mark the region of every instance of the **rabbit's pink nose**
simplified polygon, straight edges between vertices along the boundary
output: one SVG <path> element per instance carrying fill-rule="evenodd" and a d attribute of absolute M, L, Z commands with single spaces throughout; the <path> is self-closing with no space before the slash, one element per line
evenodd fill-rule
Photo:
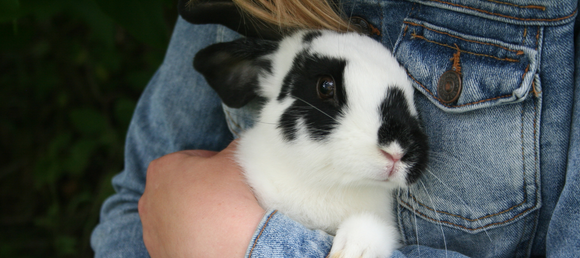
<path fill-rule="evenodd" d="M 403 156 L 403 154 L 401 153 L 389 153 L 383 150 L 381 150 L 382 153 L 386 158 L 394 163 L 395 163 L 400 160 Z"/>

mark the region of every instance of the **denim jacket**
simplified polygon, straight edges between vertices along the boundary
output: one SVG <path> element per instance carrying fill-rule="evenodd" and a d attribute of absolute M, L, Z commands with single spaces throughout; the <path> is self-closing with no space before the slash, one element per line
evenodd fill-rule
<path fill-rule="evenodd" d="M 416 90 L 415 100 L 430 143 L 430 161 L 427 172 L 412 186 L 395 194 L 396 204 L 393 208 L 405 247 L 395 252 L 394 257 L 528 257 L 533 256 L 580 257 L 580 86 L 579 39 L 577 31 L 577 1 L 479 0 L 351 0 L 342 2 L 345 14 L 362 18 L 373 30 L 371 36 L 389 48 L 406 70 Z M 205 45 L 236 38 L 236 34 L 222 27 L 190 25 L 179 19 L 164 62 L 141 97 L 127 136 L 125 170 L 112 180 L 117 193 L 106 201 L 101 212 L 101 222 L 94 230 L 91 241 L 97 257 L 148 257 L 142 241 L 142 231 L 136 205 L 143 191 L 146 167 L 151 160 L 168 153 L 189 148 L 220 150 L 231 140 L 228 128 L 236 135 L 250 125 L 256 108 L 227 109 L 222 113 L 218 98 L 191 67 L 191 57 Z M 268 211 L 256 231 L 246 253 L 246 257 L 326 257 L 332 244 L 332 237 L 321 231 L 308 229 L 276 211 Z M 451 92 L 451 97 L 443 93 L 440 81 L 449 70 L 457 74 L 462 88 Z"/>

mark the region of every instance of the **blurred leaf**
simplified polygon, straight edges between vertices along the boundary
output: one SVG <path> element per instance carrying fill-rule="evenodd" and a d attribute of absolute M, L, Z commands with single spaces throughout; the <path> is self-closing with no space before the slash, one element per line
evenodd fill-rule
<path fill-rule="evenodd" d="M 103 173 L 105 174 L 101 177 L 101 181 L 98 188 L 96 192 L 96 199 L 99 203 L 99 206 L 103 201 L 104 203 L 105 199 L 115 193 L 115 191 L 113 187 L 111 182 L 112 182 L 114 176 L 115 176 L 120 172 L 118 171 L 110 171 L 107 173 Z"/>
<path fill-rule="evenodd" d="M 158 0 L 127 0 L 123 1 L 111 0 L 95 0 L 102 10 L 117 22 L 127 29 L 127 31 L 139 40 L 156 48 L 164 48 L 168 40 L 168 32 L 163 17 L 163 2 Z"/>
<path fill-rule="evenodd" d="M 13 247 L 8 243 L 0 243 L 0 257 L 14 257 L 15 252 L 15 248 Z"/>
<path fill-rule="evenodd" d="M 164 56 L 164 52 L 156 51 L 152 51 L 145 54 L 144 58 L 148 64 L 154 66 L 158 66 L 163 60 Z"/>
<path fill-rule="evenodd" d="M 69 147 L 72 136 L 67 133 L 63 133 L 53 138 L 50 142 L 48 146 L 47 150 L 42 157 L 38 160 L 34 169 L 34 180 L 36 188 L 39 188 L 45 185 L 51 185 L 55 183 L 65 172 L 62 166 L 60 156 L 63 151 Z"/>
<path fill-rule="evenodd" d="M 118 71 L 122 67 L 121 62 L 122 62 L 121 58 L 122 58 L 121 54 L 115 49 L 110 50 L 112 51 L 103 51 L 105 50 L 100 51 L 99 50 L 100 54 L 98 57 L 98 61 L 99 65 L 106 67 L 109 71 L 114 72 Z"/>
<path fill-rule="evenodd" d="M 1 1 L 0 2 L 0 22 L 6 21 L 10 21 L 16 19 L 18 15 L 18 11 L 20 7 L 20 5 L 19 0 L 3 0 Z"/>
<path fill-rule="evenodd" d="M 98 220 L 100 207 L 105 198 L 113 193 L 111 178 L 123 169 L 123 150 L 126 128 L 138 97 L 162 60 L 166 45 L 158 45 L 169 38 L 168 30 L 175 22 L 177 15 L 174 0 L 134 0 L 124 1 L 102 0 L 0 0 L 0 93 L 0 141 L 2 145 L 0 159 L 2 166 L 0 185 L 0 203 L 4 212 L 0 212 L 0 257 L 94 257 L 89 242 L 91 233 Z M 109 7 L 105 12 L 102 2 Z"/>
<path fill-rule="evenodd" d="M 99 143 L 103 146 L 109 147 L 108 150 L 109 153 L 116 153 L 119 145 L 123 142 L 119 140 L 117 131 L 111 130 L 105 130 L 100 136 L 98 139 Z"/>
<path fill-rule="evenodd" d="M 50 229 L 54 228 L 59 225 L 58 224 L 58 219 L 60 212 L 60 208 L 58 204 L 57 203 L 53 203 L 47 208 L 45 216 L 39 217 L 34 221 L 35 225 L 41 227 Z"/>
<path fill-rule="evenodd" d="M 107 122 L 104 116 L 95 109 L 87 108 L 78 108 L 73 110 L 69 113 L 69 117 L 72 124 L 77 131 L 82 134 L 87 135 L 92 135 L 92 136 L 100 134 L 106 129 Z"/>
<path fill-rule="evenodd" d="M 70 145 L 71 140 L 72 136 L 70 133 L 61 133 L 52 139 L 49 145 L 47 152 L 47 156 L 52 159 L 55 159 L 63 150 L 67 149 Z"/>
<path fill-rule="evenodd" d="M 136 102 L 134 100 L 126 98 L 121 98 L 115 102 L 115 117 L 118 122 L 123 126 L 126 128 L 128 126 L 132 116 L 134 110 L 136 106 Z"/>
<path fill-rule="evenodd" d="M 70 48 L 69 56 L 70 60 L 74 62 L 75 65 L 83 65 L 87 63 L 90 58 L 90 54 L 89 49 L 85 46 L 84 46 L 77 42 L 71 42 L 72 44 Z"/>
<path fill-rule="evenodd" d="M 57 69 L 55 64 L 51 63 L 39 67 L 36 69 L 34 79 L 34 90 L 31 92 L 35 98 L 35 101 L 42 102 L 46 100 L 52 99 L 52 95 L 54 92 L 56 86 L 62 83 L 61 78 L 58 77 Z"/>
<path fill-rule="evenodd" d="M 64 235 L 62 236 L 58 236 L 55 240 L 55 248 L 58 252 L 59 255 L 71 255 L 76 254 L 76 250 L 77 240 L 73 237 Z"/>
<path fill-rule="evenodd" d="M 93 38 L 98 40 L 106 46 L 109 47 L 113 47 L 115 29 L 115 25 L 112 19 L 99 8 L 94 0 L 53 0 L 49 1 L 41 0 L 29 0 L 22 3 L 17 10 L 10 18 L 3 19 L 0 14 L 0 22 L 31 15 L 40 20 L 46 20 L 59 14 L 66 14 L 77 18 L 83 21 L 90 26 Z M 18 0 L 1 0 L 3 1 L 18 2 Z"/>
<path fill-rule="evenodd" d="M 69 102 L 69 98 L 67 93 L 65 92 L 61 92 L 57 95 L 56 100 L 56 102 L 59 108 L 64 108 L 67 104 Z"/>
<path fill-rule="evenodd" d="M 76 176 L 81 175 L 84 170 L 88 167 L 90 160 L 94 151 L 97 146 L 97 141 L 90 139 L 82 139 L 77 142 L 70 147 L 70 151 L 64 162 L 64 167 L 66 171 Z"/>
<path fill-rule="evenodd" d="M 31 53 L 37 57 L 37 58 L 41 58 L 48 54 L 50 52 L 51 48 L 50 43 L 46 40 L 41 40 L 43 41 L 36 42 L 36 43 L 32 49 Z"/>
<path fill-rule="evenodd" d="M 72 13 L 87 23 L 91 28 L 92 32 L 91 36 L 96 39 L 103 43 L 108 47 L 113 47 L 114 43 L 115 25 L 112 18 L 103 12 L 101 10 L 94 0 L 76 0 L 71 7 Z"/>
<path fill-rule="evenodd" d="M 92 201 L 94 197 L 92 196 L 90 192 L 85 190 L 79 193 L 72 197 L 68 204 L 66 208 L 66 211 L 67 215 L 74 216 L 75 211 L 77 211 L 82 204 L 88 203 Z"/>
<path fill-rule="evenodd" d="M 148 82 L 151 78 L 151 73 L 146 71 L 135 71 L 128 74 L 127 73 L 126 79 L 127 81 L 133 89 L 141 91 L 144 89 Z"/>
<path fill-rule="evenodd" d="M 109 79 L 110 75 L 109 71 L 108 70 L 105 66 L 97 64 L 95 67 L 94 71 L 97 79 L 98 79 L 101 81 L 106 81 Z"/>
<path fill-rule="evenodd" d="M 36 189 L 39 189 L 46 185 L 54 185 L 59 177 L 65 173 L 61 165 L 60 160 L 56 159 L 52 159 L 48 157 L 42 157 L 37 161 L 36 166 L 34 170 L 34 181 Z"/>
<path fill-rule="evenodd" d="M 17 16 L 21 17 L 32 14 L 39 20 L 46 20 L 54 16 L 58 13 L 64 12 L 62 11 L 69 6 L 71 0 L 53 0 L 49 1 L 43 0 L 28 0 L 21 3 L 19 11 Z"/>

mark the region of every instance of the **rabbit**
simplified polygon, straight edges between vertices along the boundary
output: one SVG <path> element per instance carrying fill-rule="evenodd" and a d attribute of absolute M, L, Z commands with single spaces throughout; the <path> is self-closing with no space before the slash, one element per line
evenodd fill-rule
<path fill-rule="evenodd" d="M 415 182 L 426 167 L 428 150 L 427 137 L 423 131 L 413 99 L 414 90 L 405 71 L 387 49 L 371 38 L 354 32 L 344 33 L 321 30 L 300 30 L 278 41 L 248 38 L 212 45 L 198 52 L 194 59 L 194 68 L 201 73 L 227 106 L 238 109 L 254 99 L 262 104 L 258 121 L 241 135 L 235 158 L 261 206 L 265 209 L 275 209 L 311 229 L 317 229 L 335 235 L 329 257 L 388 257 L 401 244 L 393 212 L 393 191 Z"/>

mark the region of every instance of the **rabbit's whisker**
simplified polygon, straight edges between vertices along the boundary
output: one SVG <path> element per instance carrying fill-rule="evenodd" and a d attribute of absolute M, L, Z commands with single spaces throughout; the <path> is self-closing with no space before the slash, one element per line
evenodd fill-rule
<path fill-rule="evenodd" d="M 450 187 L 446 184 L 429 169 L 424 170 L 433 177 L 442 185 L 446 188 L 453 194 L 456 196 L 459 201 L 461 201 L 466 208 L 469 209 L 472 214 L 476 214 L 475 213 L 470 206 L 464 200 L 464 199 L 459 196 L 455 190 Z M 492 240 L 484 226 L 480 220 L 477 220 L 477 221 L 483 229 L 487 236 L 490 242 L 492 242 Z"/>
<path fill-rule="evenodd" d="M 432 205 L 436 215 L 437 219 L 443 238 L 444 245 L 446 253 L 446 258 L 448 255 L 447 251 L 448 251 L 445 234 L 444 231 L 443 226 L 436 207 L 435 203 L 431 197 L 431 196 L 426 187 L 421 179 L 420 178 L 418 182 L 421 183 L 422 186 L 430 200 L 431 204 Z"/>
<path fill-rule="evenodd" d="M 336 122 L 340 122 L 334 118 L 318 108 L 306 101 L 298 97 L 294 96 L 295 99 L 296 97 L 296 99 L 301 101 L 315 109 L 320 112 L 326 116 L 330 118 Z"/>

